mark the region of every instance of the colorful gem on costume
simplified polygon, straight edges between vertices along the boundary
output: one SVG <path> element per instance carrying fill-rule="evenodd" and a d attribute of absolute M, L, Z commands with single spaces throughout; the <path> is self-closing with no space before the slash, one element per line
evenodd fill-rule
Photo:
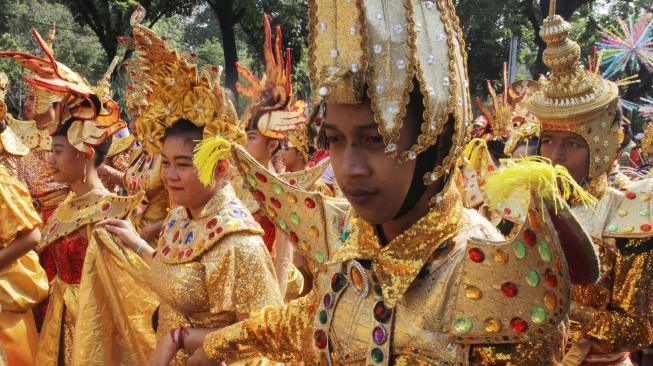
<path fill-rule="evenodd" d="M 495 333 L 500 331 L 502 327 L 501 323 L 498 319 L 494 318 L 487 318 L 484 323 L 484 327 L 486 332 Z"/>
<path fill-rule="evenodd" d="M 279 209 L 281 208 L 281 203 L 276 198 L 272 197 L 270 199 L 271 204 L 276 208 Z"/>
<path fill-rule="evenodd" d="M 267 183 L 267 178 L 262 174 L 258 172 L 256 172 L 255 175 L 256 179 L 262 183 Z"/>
<path fill-rule="evenodd" d="M 334 274 L 331 281 L 331 287 L 334 292 L 338 292 L 343 289 L 347 282 L 345 277 L 343 273 L 337 272 L 339 273 Z"/>
<path fill-rule="evenodd" d="M 471 260 L 477 263 L 480 263 L 484 261 L 485 257 L 485 256 L 481 249 L 477 248 L 472 248 L 468 250 L 468 255 Z"/>
<path fill-rule="evenodd" d="M 360 298 L 364 298 L 368 296 L 369 290 L 369 283 L 368 278 L 363 267 L 359 262 L 353 260 L 349 263 L 347 271 L 349 276 L 349 280 L 354 290 Z"/>
<path fill-rule="evenodd" d="M 247 175 L 245 176 L 250 186 L 255 187 L 259 184 L 258 183 L 256 179 L 253 175 L 249 174 L 245 174 Z"/>
<path fill-rule="evenodd" d="M 554 310 L 556 308 L 557 304 L 557 297 L 555 293 L 553 291 L 547 290 L 544 296 L 544 304 L 546 308 L 550 310 Z"/>
<path fill-rule="evenodd" d="M 216 218 L 212 218 L 207 224 L 207 229 L 212 230 L 217 224 L 217 220 Z"/>
<path fill-rule="evenodd" d="M 193 232 L 189 232 L 186 236 L 185 240 L 185 244 L 186 244 L 190 243 L 193 239 L 194 235 L 193 236 Z"/>
<path fill-rule="evenodd" d="M 508 262 L 509 258 L 509 254 L 502 249 L 497 249 L 497 250 L 494 257 L 495 262 L 504 264 Z"/>
<path fill-rule="evenodd" d="M 288 230 L 288 226 L 284 219 L 279 218 L 277 222 L 279 226 L 282 230 L 286 231 Z"/>
<path fill-rule="evenodd" d="M 255 190 L 254 194 L 256 198 L 259 202 L 263 202 L 267 199 L 266 198 L 263 192 L 259 190 Z"/>
<path fill-rule="evenodd" d="M 311 209 L 316 207 L 316 204 L 314 200 L 310 198 L 306 198 L 304 202 L 305 202 L 306 207 L 310 208 Z"/>
<path fill-rule="evenodd" d="M 328 312 L 325 310 L 321 310 L 318 315 L 318 321 L 323 325 L 327 323 L 328 319 Z"/>
<path fill-rule="evenodd" d="M 274 182 L 273 184 L 272 182 L 272 187 L 274 191 L 278 194 L 280 194 L 284 193 L 284 190 L 282 186 L 278 183 Z"/>
<path fill-rule="evenodd" d="M 383 362 L 384 356 L 384 355 L 383 351 L 379 348 L 373 348 L 371 352 L 371 357 L 372 361 L 376 363 L 380 363 Z"/>
<path fill-rule="evenodd" d="M 536 235 L 532 230 L 528 229 L 526 231 L 525 229 L 523 236 L 523 240 L 525 244 L 531 247 L 535 246 L 536 242 Z"/>
<path fill-rule="evenodd" d="M 463 317 L 465 316 L 458 318 L 454 321 L 454 330 L 458 333 L 463 333 L 461 334 L 467 333 L 472 330 L 473 325 L 472 320 L 468 317 Z"/>
<path fill-rule="evenodd" d="M 318 238 L 320 234 L 320 232 L 318 228 L 314 226 L 311 226 L 309 230 L 309 232 L 310 236 L 314 238 Z"/>
<path fill-rule="evenodd" d="M 632 200 L 636 198 L 636 194 L 633 192 L 627 192 L 625 195 L 627 199 Z"/>
<path fill-rule="evenodd" d="M 538 241 L 538 251 L 542 260 L 546 263 L 551 263 L 553 259 L 553 255 L 550 248 L 547 243 L 543 240 Z"/>
<path fill-rule="evenodd" d="M 545 281 L 547 285 L 551 288 L 553 288 L 557 287 L 557 277 L 555 273 L 551 269 L 547 269 L 545 272 Z"/>
<path fill-rule="evenodd" d="M 298 235 L 294 232 L 290 232 L 290 239 L 292 243 L 297 244 L 299 241 Z"/>
<path fill-rule="evenodd" d="M 516 318 L 511 319 L 510 324 L 512 330 L 516 333 L 523 333 L 527 331 L 528 329 L 528 323 L 524 320 L 518 317 L 514 317 Z"/>
<path fill-rule="evenodd" d="M 373 339 L 376 345 L 382 345 L 387 339 L 387 332 L 384 327 L 380 326 L 378 326 L 373 329 Z"/>
<path fill-rule="evenodd" d="M 546 321 L 547 315 L 546 310 L 543 308 L 538 306 L 534 306 L 530 311 L 531 321 L 534 323 L 539 325 L 544 323 Z"/>
<path fill-rule="evenodd" d="M 322 330 L 316 330 L 314 334 L 314 338 L 315 344 L 319 349 L 323 349 L 326 347 L 328 340 L 326 333 Z"/>
<path fill-rule="evenodd" d="M 528 269 L 525 275 L 525 279 L 528 285 L 532 287 L 537 287 L 539 284 L 540 279 L 538 274 L 537 271 L 536 271 L 532 269 Z"/>
<path fill-rule="evenodd" d="M 465 293 L 466 297 L 472 300 L 478 300 L 482 298 L 482 292 L 478 287 L 470 285 L 468 285 L 465 290 Z"/>
<path fill-rule="evenodd" d="M 514 283 L 510 282 L 504 282 L 501 286 L 501 290 L 505 297 L 514 297 L 517 295 L 518 291 L 517 287 Z"/>
<path fill-rule="evenodd" d="M 651 225 L 647 224 L 643 224 L 645 225 L 641 225 L 640 229 L 643 231 L 647 232 L 651 230 Z"/>
<path fill-rule="evenodd" d="M 390 318 L 392 314 L 392 309 L 388 308 L 383 301 L 378 301 L 375 305 L 373 309 L 374 315 L 375 320 L 376 320 L 381 323 L 386 323 Z"/>
<path fill-rule="evenodd" d="M 523 241 L 519 240 L 517 240 L 513 245 L 513 249 L 515 256 L 519 259 L 523 259 L 526 255 L 526 247 Z"/>
<path fill-rule="evenodd" d="M 290 214 L 290 218 L 293 223 L 297 225 L 301 224 L 301 220 L 299 216 L 298 216 L 296 212 L 291 212 Z"/>
<path fill-rule="evenodd" d="M 335 297 L 333 293 L 328 293 L 324 296 L 323 301 L 324 307 L 328 309 L 329 307 L 330 309 L 333 304 L 334 300 L 334 296 Z"/>
<path fill-rule="evenodd" d="M 106 202 L 100 207 L 101 212 L 105 213 L 109 211 L 111 207 L 111 203 L 110 202 Z"/>
<path fill-rule="evenodd" d="M 174 219 L 170 220 L 168 223 L 168 227 L 169 229 L 173 227 L 176 223 L 176 220 Z"/>
<path fill-rule="evenodd" d="M 289 192 L 287 195 L 287 198 L 290 203 L 296 203 L 297 201 L 297 197 L 293 194 Z"/>

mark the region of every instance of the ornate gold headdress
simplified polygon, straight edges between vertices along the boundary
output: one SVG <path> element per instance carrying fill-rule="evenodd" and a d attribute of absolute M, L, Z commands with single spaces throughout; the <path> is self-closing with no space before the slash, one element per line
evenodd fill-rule
<path fill-rule="evenodd" d="M 275 44 L 272 43 L 272 31 L 268 16 L 264 14 L 264 29 L 265 33 L 264 50 L 265 73 L 262 79 L 258 80 L 250 69 L 237 63 L 237 68 L 241 77 L 246 80 L 247 84 L 238 82 L 236 86 L 238 92 L 249 99 L 250 103 L 242 118 L 242 123 L 246 129 L 254 126 L 267 137 L 278 139 L 286 138 L 285 133 L 299 128 L 307 119 L 305 103 L 292 103 L 293 96 L 291 80 L 291 66 L 290 49 L 286 49 L 285 61 L 282 49 L 282 35 L 281 28 L 277 25 Z"/>
<path fill-rule="evenodd" d="M 650 151 L 652 144 L 653 146 L 653 121 L 652 121 L 648 123 L 647 122 L 644 132 L 644 136 L 641 142 L 641 149 L 644 156 L 647 156 L 651 150 Z"/>
<path fill-rule="evenodd" d="M 316 92 L 315 104 L 319 106 L 323 103 L 360 104 L 367 93 L 380 132 L 384 137 L 387 153 L 402 160 L 412 160 L 436 143 L 451 115 L 455 121 L 452 149 L 441 165 L 424 175 L 424 182 L 429 185 L 453 169 L 463 149 L 467 126 L 472 115 L 467 79 L 465 46 L 457 17 L 452 3 L 447 1 L 391 0 L 351 1 L 309 0 L 309 64 L 312 87 Z M 407 151 L 398 151 L 399 135 L 415 78 L 423 95 L 424 119 L 417 142 Z"/>
<path fill-rule="evenodd" d="M 299 126 L 301 127 L 291 131 L 287 135 L 288 147 L 294 147 L 299 151 L 306 162 L 310 161 L 309 160 L 310 148 L 310 143 L 306 128 L 308 126 L 304 123 Z M 296 103 L 305 104 L 302 100 Z M 305 106 L 296 108 L 305 108 Z"/>
<path fill-rule="evenodd" d="M 618 89 L 615 83 L 602 79 L 600 75 L 586 70 L 580 63 L 580 46 L 569 38 L 570 25 L 563 18 L 555 14 L 555 1 L 551 1 L 550 15 L 544 20 L 540 35 L 548 45 L 544 53 L 544 61 L 552 72 L 550 76 L 540 80 L 540 89 L 528 100 L 528 109 L 542 124 L 542 131 L 551 130 L 571 132 L 578 134 L 587 142 L 590 154 L 589 178 L 594 179 L 609 171 L 615 159 L 619 145 L 620 123 L 613 123 L 618 105 Z"/>
<path fill-rule="evenodd" d="M 67 133 L 68 141 L 79 151 L 90 156 L 93 152 L 93 146 L 99 145 L 116 132 L 126 126 L 120 119 L 120 112 L 116 103 L 104 94 L 98 94 L 97 90 L 93 88 L 79 75 L 71 70 L 66 66 L 56 61 L 51 46 L 54 39 L 54 26 L 50 32 L 48 42 L 44 41 L 37 31 L 33 28 L 32 32 L 44 54 L 45 58 L 21 52 L 6 51 L 0 53 L 0 57 L 10 57 L 14 59 L 23 67 L 35 73 L 35 77 L 23 77 L 33 91 L 36 97 L 35 105 L 37 113 L 45 113 L 53 103 L 58 103 L 60 117 L 49 128 L 51 134 L 57 132 L 64 122 L 72 124 Z"/>
<path fill-rule="evenodd" d="M 4 72 L 0 72 L 0 100 L 4 100 L 8 91 L 10 84 L 8 77 Z"/>

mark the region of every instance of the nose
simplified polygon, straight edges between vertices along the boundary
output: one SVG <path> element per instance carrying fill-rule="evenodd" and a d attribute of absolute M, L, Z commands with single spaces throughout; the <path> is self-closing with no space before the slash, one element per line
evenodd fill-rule
<path fill-rule="evenodd" d="M 343 174 L 348 178 L 365 177 L 371 175 L 372 170 L 369 164 L 368 165 L 369 160 L 366 154 L 355 144 L 349 144 L 345 150 L 343 157 L 342 164 Z"/>
<path fill-rule="evenodd" d="M 552 148 L 552 153 L 551 160 L 556 164 L 564 164 L 566 161 L 566 150 L 563 144 L 555 144 Z"/>

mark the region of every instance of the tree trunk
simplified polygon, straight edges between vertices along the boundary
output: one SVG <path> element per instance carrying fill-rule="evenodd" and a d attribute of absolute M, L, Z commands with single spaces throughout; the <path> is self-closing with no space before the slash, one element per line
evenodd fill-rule
<path fill-rule="evenodd" d="M 238 60 L 235 32 L 234 28 L 236 23 L 233 7 L 233 0 L 214 0 L 209 3 L 218 19 L 221 32 L 223 49 L 225 61 L 225 86 L 233 91 L 236 100 L 238 96 L 236 89 L 236 83 L 238 79 L 238 75 L 236 67 Z"/>

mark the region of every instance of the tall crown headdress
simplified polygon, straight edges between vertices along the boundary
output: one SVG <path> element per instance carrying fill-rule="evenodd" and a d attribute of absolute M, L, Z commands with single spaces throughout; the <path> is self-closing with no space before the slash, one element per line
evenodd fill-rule
<path fill-rule="evenodd" d="M 312 88 L 317 91 L 315 101 L 318 106 L 324 103 L 355 104 L 361 103 L 367 94 L 377 123 L 386 145 L 386 153 L 402 160 L 412 160 L 435 144 L 452 115 L 454 122 L 454 132 L 452 148 L 447 158 L 423 177 L 426 184 L 434 182 L 453 168 L 461 153 L 466 135 L 466 127 L 472 115 L 468 86 L 464 42 L 452 2 L 443 1 L 401 0 L 355 0 L 351 1 L 309 0 L 309 63 Z M 399 136 L 413 84 L 416 79 L 423 97 L 424 111 L 420 134 L 415 144 L 406 151 L 398 151 Z"/>
<path fill-rule="evenodd" d="M 616 84 L 602 78 L 599 74 L 588 71 L 580 63 L 580 45 L 569 38 L 570 24 L 561 17 L 555 14 L 555 1 L 551 1 L 550 15 L 544 20 L 540 35 L 547 44 L 543 57 L 545 63 L 551 70 L 551 75 L 540 80 L 540 90 L 534 93 L 528 102 L 527 108 L 542 124 L 542 131 L 551 130 L 572 132 L 581 136 L 587 143 L 590 151 L 589 178 L 594 179 L 609 171 L 615 159 L 619 147 L 620 125 L 614 121 L 618 104 L 618 88 Z"/>

